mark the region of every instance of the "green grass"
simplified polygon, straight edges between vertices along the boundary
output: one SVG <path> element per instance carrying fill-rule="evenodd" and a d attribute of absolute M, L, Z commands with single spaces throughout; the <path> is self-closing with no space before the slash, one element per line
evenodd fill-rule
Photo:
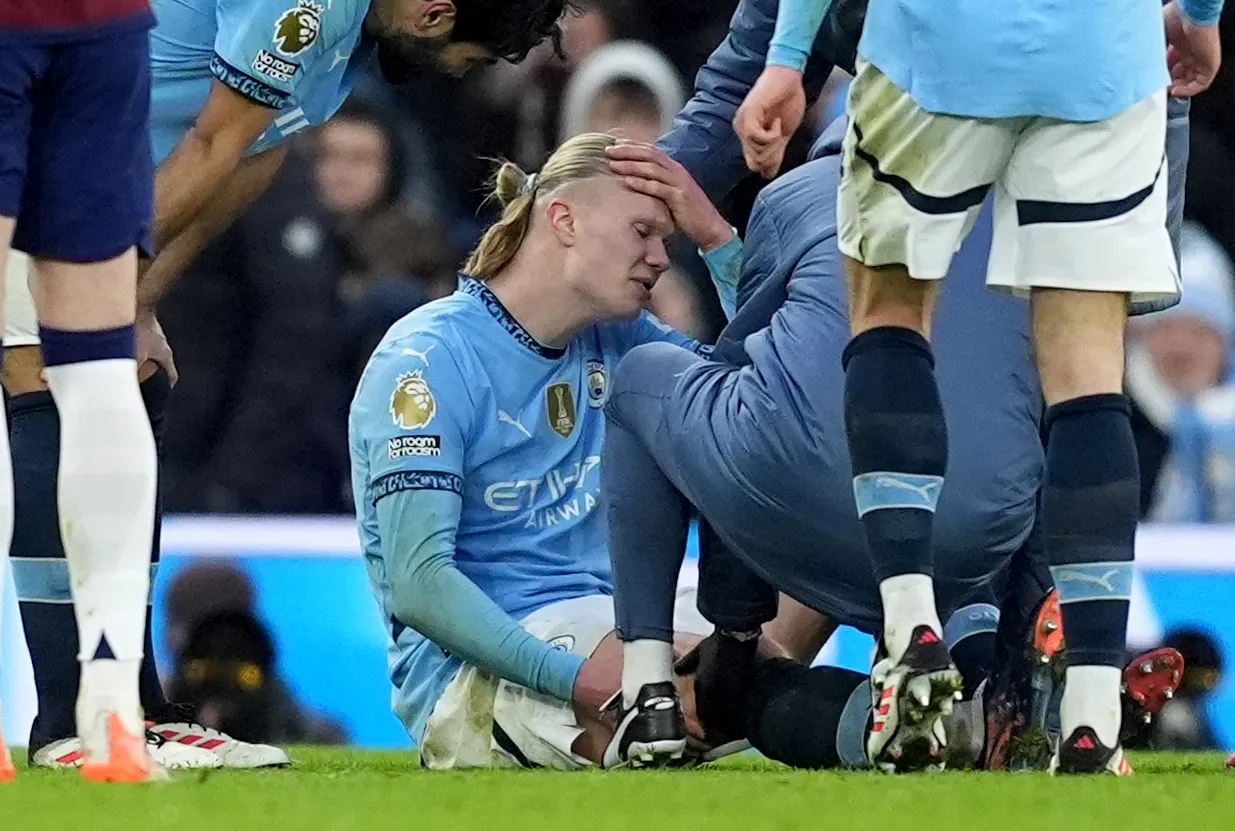
<path fill-rule="evenodd" d="M 974 831 L 1171 828 L 1196 829 L 1228 827 L 1235 812 L 1235 771 L 1225 771 L 1219 754 L 1134 754 L 1137 775 L 1130 779 L 1051 779 L 1040 773 L 964 773 L 892 777 L 871 773 L 826 773 L 791 771 L 747 756 L 713 769 L 560 773 L 537 771 L 430 773 L 419 769 L 412 754 L 302 748 L 293 751 L 295 766 L 289 770 L 182 773 L 164 786 L 110 786 L 85 784 L 76 773 L 22 770 L 14 784 L 0 786 L 0 826 L 25 831 L 44 828 L 102 831 L 155 828 L 220 831 L 239 829 L 374 829 L 381 831 L 566 831 L 778 830 L 849 831 L 900 829 Z"/>

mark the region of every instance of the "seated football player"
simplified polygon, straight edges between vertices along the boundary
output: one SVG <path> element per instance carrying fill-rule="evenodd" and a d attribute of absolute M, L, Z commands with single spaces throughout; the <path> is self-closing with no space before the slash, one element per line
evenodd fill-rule
<path fill-rule="evenodd" d="M 614 627 L 610 570 L 599 490 L 602 442 L 610 373 L 623 355 L 640 344 L 663 342 L 702 356 L 711 349 L 665 326 L 645 311 L 658 277 L 670 266 L 664 240 L 675 229 L 669 206 L 609 172 L 607 151 L 618 139 L 587 133 L 559 146 L 538 174 L 527 175 L 510 163 L 498 170 L 495 194 L 505 209 L 472 253 L 457 293 L 417 309 L 392 327 L 367 364 L 350 410 L 350 444 L 355 502 L 371 583 L 390 635 L 390 667 L 395 711 L 431 769 L 515 764 L 570 768 L 599 762 L 605 744 L 586 733 L 617 686 L 611 666 L 587 659 Z M 734 231 L 710 206 L 706 221 L 682 229 L 705 252 L 729 241 Z M 682 604 L 677 629 L 704 634 L 710 629 L 687 602 Z"/>
<path fill-rule="evenodd" d="M 473 66 L 502 60 L 517 63 L 542 41 L 559 45 L 565 0 L 361 0 L 335 3 L 306 0 L 151 0 L 157 23 L 150 35 L 152 147 L 157 168 L 153 233 L 157 251 L 138 283 L 138 348 L 143 399 L 157 438 L 176 371 L 154 312 L 156 302 L 209 240 L 226 228 L 248 203 L 265 190 L 281 166 L 291 137 L 330 120 L 366 70 L 375 66 L 389 83 L 402 84 L 426 71 L 459 76 Z M 31 765 L 63 769 L 80 765 L 83 757 L 72 714 L 78 674 L 77 636 L 56 509 L 59 421 L 45 383 L 25 265 L 10 261 L 6 279 L 4 389 L 9 396 L 16 499 L 13 536 L 14 572 L 35 674 L 39 711 L 28 741 Z M 141 701 L 151 728 L 147 734 L 153 759 L 169 768 L 210 766 L 260 767 L 288 765 L 290 757 L 280 748 L 246 743 L 203 729 L 183 707 L 169 705 L 160 689 L 147 633 L 141 673 Z M 158 550 L 157 524 L 152 547 Z"/>

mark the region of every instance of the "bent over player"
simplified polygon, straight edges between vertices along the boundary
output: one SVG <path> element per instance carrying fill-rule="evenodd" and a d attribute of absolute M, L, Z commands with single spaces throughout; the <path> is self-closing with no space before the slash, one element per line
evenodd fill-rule
<path fill-rule="evenodd" d="M 62 423 L 58 505 L 82 663 L 75 722 L 84 747 L 83 775 L 90 780 L 136 782 L 156 778 L 161 772 L 147 753 L 137 680 L 142 650 L 155 496 L 156 450 L 138 386 L 135 357 L 135 295 L 138 251 L 150 244 L 153 180 L 149 127 L 150 79 L 148 30 L 154 21 L 147 0 L 47 3 L 36 0 L 15 0 L 0 8 L 0 268 L 12 246 L 29 254 L 38 280 L 35 295 L 46 380 Z M 7 559 L 13 519 L 12 473 L 7 435 L 0 436 L 0 543 Z M 0 740 L 0 780 L 14 775 L 7 751 Z M 8 563 L 0 559 L 0 586 Z"/>
<path fill-rule="evenodd" d="M 741 305 L 710 361 L 658 343 L 633 349 L 617 367 L 610 396 L 603 472 L 620 639 L 626 642 L 622 679 L 624 716 L 646 709 L 643 701 L 671 678 L 670 611 L 689 506 L 698 510 L 727 549 L 764 581 L 839 624 L 877 633 L 881 618 L 879 591 L 863 549 L 862 529 L 847 508 L 852 498 L 843 428 L 841 372 L 829 370 L 828 356 L 838 356 L 847 336 L 844 285 L 833 220 L 844 123 L 836 123 L 816 146 L 816 159 L 764 189 L 754 205 L 746 246 L 738 239 L 708 259 L 720 273 L 743 271 Z M 1041 404 L 1027 342 L 1027 317 L 1022 304 L 986 293 L 976 276 L 985 252 L 976 240 L 960 256 L 943 308 L 948 319 L 969 322 L 941 346 L 949 413 L 964 421 L 967 440 L 955 463 L 956 490 L 941 510 L 940 561 L 941 600 L 946 615 L 971 604 L 992 604 L 1014 553 L 1026 543 L 1034 523 L 1043 452 L 1038 432 Z M 615 148 L 615 170 L 625 175 L 662 162 L 639 147 Z M 703 611 L 724 631 L 736 626 Z M 965 409 L 973 398 L 987 402 L 981 410 Z M 705 591 L 706 562 L 701 559 L 701 594 Z M 752 633 L 763 620 L 739 628 Z"/>
<path fill-rule="evenodd" d="M 1207 88 L 1218 68 L 1220 0 L 1185 0 L 1163 8 L 1157 0 L 1063 4 L 1027 0 L 1005 3 L 870 0 L 848 103 L 849 123 L 838 213 L 840 244 L 849 274 L 852 340 L 845 350 L 845 416 L 853 468 L 854 495 L 883 600 L 882 647 L 888 655 L 875 679 L 900 717 L 931 721 L 945 708 L 958 679 L 940 636 L 934 582 L 935 508 L 946 503 L 949 442 L 930 341 L 937 286 L 990 189 L 995 189 L 995 232 L 987 282 L 1031 297 L 1034 345 L 1046 404 L 1047 463 L 1041 504 L 1044 538 L 1070 641 L 1060 743 L 1052 767 L 1061 772 L 1128 772 L 1119 741 L 1119 691 L 1138 510 L 1137 457 L 1122 383 L 1124 326 L 1130 305 L 1170 302 L 1178 295 L 1177 269 L 1166 231 L 1166 91 L 1186 97 Z M 769 68 L 768 83 L 752 97 L 793 129 L 802 92 L 782 68 Z M 798 53 L 809 43 L 826 0 L 790 0 L 780 10 Z M 896 754 L 884 730 L 871 736 L 872 756 Z"/>

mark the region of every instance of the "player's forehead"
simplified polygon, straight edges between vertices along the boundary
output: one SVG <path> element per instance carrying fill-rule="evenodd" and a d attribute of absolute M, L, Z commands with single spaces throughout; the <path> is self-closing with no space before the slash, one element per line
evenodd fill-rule
<path fill-rule="evenodd" d="M 663 201 L 628 188 L 621 178 L 613 176 L 598 177 L 603 184 L 603 191 L 599 194 L 602 207 L 629 222 L 637 222 L 648 226 L 648 230 L 667 236 L 675 231 L 671 213 Z"/>

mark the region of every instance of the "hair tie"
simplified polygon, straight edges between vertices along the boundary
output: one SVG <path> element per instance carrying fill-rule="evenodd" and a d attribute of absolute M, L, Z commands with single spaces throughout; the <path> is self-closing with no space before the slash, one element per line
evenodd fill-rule
<path fill-rule="evenodd" d="M 522 195 L 529 195 L 533 193 L 539 181 L 539 173 L 531 173 L 526 178 L 520 191 Z"/>

